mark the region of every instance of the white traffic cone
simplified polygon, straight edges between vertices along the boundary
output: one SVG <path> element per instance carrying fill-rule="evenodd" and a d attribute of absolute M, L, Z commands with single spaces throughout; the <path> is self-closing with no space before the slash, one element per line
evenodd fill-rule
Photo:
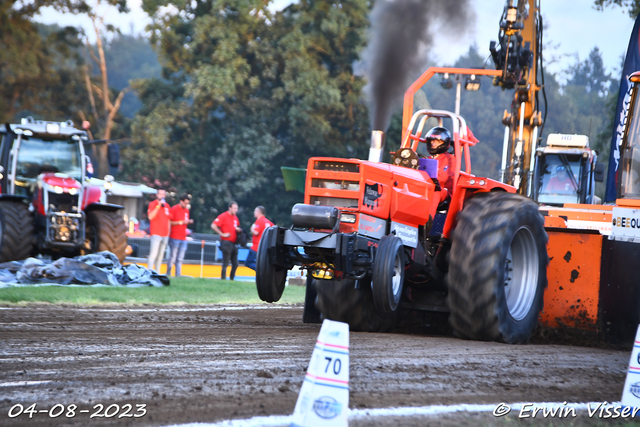
<path fill-rule="evenodd" d="M 622 406 L 626 406 L 634 408 L 640 408 L 640 325 L 636 334 L 636 336 L 629 364 L 628 371 L 623 391 L 621 402 Z"/>
<path fill-rule="evenodd" d="M 291 427 L 334 427 L 348 426 L 349 374 L 349 329 L 348 324 L 324 319 L 310 362 L 294 411 Z"/>

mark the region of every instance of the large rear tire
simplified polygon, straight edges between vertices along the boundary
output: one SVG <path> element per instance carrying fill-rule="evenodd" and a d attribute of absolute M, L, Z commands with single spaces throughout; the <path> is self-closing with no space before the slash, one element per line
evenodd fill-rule
<path fill-rule="evenodd" d="M 360 280 L 358 288 L 355 287 L 356 281 L 352 279 L 334 280 L 315 280 L 317 292 L 317 307 L 325 319 L 333 320 L 348 323 L 351 331 L 378 332 L 387 332 L 395 326 L 398 316 L 398 311 L 387 313 L 380 312 L 374 306 L 370 279 L 366 278 Z"/>
<path fill-rule="evenodd" d="M 109 251 L 116 255 L 120 262 L 123 262 L 126 257 L 127 239 L 126 233 L 127 229 L 126 225 L 122 217 L 115 212 L 111 211 L 95 210 L 87 212 L 87 218 L 86 237 L 89 241 L 91 245 L 91 252 Z"/>
<path fill-rule="evenodd" d="M 311 276 L 307 276 L 305 290 L 305 299 L 303 313 L 303 323 L 322 323 L 321 313 L 316 306 L 317 296 L 316 281 Z"/>
<path fill-rule="evenodd" d="M 373 270 L 372 290 L 374 304 L 377 310 L 387 313 L 395 311 L 400 303 L 403 287 L 405 267 L 403 241 L 398 237 L 393 235 L 389 235 L 384 237 L 380 240 L 376 255 Z"/>
<path fill-rule="evenodd" d="M 27 204 L 19 201 L 0 201 L 0 262 L 6 262 L 18 260 L 22 260 L 32 255 L 36 243 L 34 217 Z"/>
<path fill-rule="evenodd" d="M 535 203 L 526 197 L 508 193 L 493 193 L 470 199 L 458 217 L 458 223 L 454 232 L 447 281 L 449 292 L 450 322 L 457 336 L 468 339 L 500 341 L 515 344 L 526 342 L 537 325 L 538 317 L 543 305 L 543 294 L 547 284 L 546 272 L 548 263 L 546 245 L 548 238 L 544 228 L 544 220 Z"/>
<path fill-rule="evenodd" d="M 277 227 L 270 227 L 264 231 L 258 249 L 256 257 L 256 285 L 260 300 L 271 303 L 279 301 L 284 290 L 288 270 L 279 268 L 271 263 L 268 253 L 270 248 L 269 246 L 273 240 L 272 236 L 276 231 Z"/>

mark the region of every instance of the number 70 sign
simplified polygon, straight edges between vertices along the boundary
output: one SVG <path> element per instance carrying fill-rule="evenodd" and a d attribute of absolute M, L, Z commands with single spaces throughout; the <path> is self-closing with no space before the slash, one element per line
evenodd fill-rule
<path fill-rule="evenodd" d="M 349 388 L 349 345 L 348 336 L 349 332 L 347 324 L 328 320 L 324 320 L 323 325 L 319 334 L 294 412 L 292 426 L 298 427 L 347 426 Z"/>

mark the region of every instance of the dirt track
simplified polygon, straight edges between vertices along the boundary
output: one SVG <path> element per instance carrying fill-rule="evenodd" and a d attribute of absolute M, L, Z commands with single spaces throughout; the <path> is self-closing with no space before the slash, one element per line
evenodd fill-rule
<path fill-rule="evenodd" d="M 0 425 L 137 425 L 162 425 L 176 423 L 215 421 L 264 415 L 291 415 L 320 326 L 301 324 L 301 306 L 270 309 L 224 310 L 220 307 L 128 308 L 124 307 L 96 308 L 29 306 L 0 310 Z M 565 401 L 620 401 L 629 355 L 627 351 L 553 345 L 512 345 L 465 341 L 445 336 L 350 333 L 350 408 L 375 408 L 401 406 L 423 406 L 432 404 Z M 90 418 L 86 413 L 52 419 L 45 413 L 37 414 L 30 420 L 26 414 L 10 420 L 8 410 L 17 403 L 27 406 L 37 402 L 37 409 L 49 409 L 56 404 L 71 405 L 93 412 L 93 405 L 132 404 L 146 404 L 147 414 L 140 418 Z M 465 418 L 441 418 L 443 425 L 477 424 L 478 418 Z M 355 423 L 361 425 L 396 425 L 390 420 L 379 419 Z M 401 425 L 425 425 L 409 418 Z M 24 381 L 42 381 L 47 383 L 20 385 Z"/>

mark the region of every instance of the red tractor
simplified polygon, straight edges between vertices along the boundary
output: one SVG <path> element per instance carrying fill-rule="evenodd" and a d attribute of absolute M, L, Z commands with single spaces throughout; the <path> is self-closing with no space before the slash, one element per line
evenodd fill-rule
<path fill-rule="evenodd" d="M 87 158 L 84 152 L 83 142 L 87 140 L 86 132 L 73 127 L 73 122 L 54 122 L 36 121 L 29 117 L 20 124 L 0 125 L 0 208 L 0 262 L 20 260 L 38 253 L 47 254 L 55 257 L 102 251 L 111 251 L 122 261 L 125 257 L 127 242 L 125 223 L 117 211 L 121 206 L 99 202 L 102 194 L 100 187 L 88 186 L 86 174 Z"/>
<path fill-rule="evenodd" d="M 276 302 L 282 295 L 288 270 L 297 265 L 307 270 L 307 292 L 303 321 L 312 322 L 325 318 L 349 323 L 352 330 L 387 331 L 394 326 L 402 310 L 420 310 L 450 313 L 450 322 L 456 334 L 462 338 L 520 343 L 527 341 L 536 325 L 542 308 L 548 260 L 544 219 L 533 201 L 516 193 L 514 187 L 493 180 L 472 175 L 469 148 L 476 144 L 467 135 L 468 127 L 461 116 L 446 111 L 420 110 L 413 115 L 404 139 L 391 164 L 353 159 L 311 158 L 308 163 L 304 203 L 292 207 L 292 228 L 272 227 L 264 232 L 257 254 L 256 280 L 259 296 L 263 301 Z M 429 119 L 447 125 L 453 134 L 453 185 L 448 196 L 439 182 L 434 160 L 419 155 L 426 133 L 425 125 Z"/>

